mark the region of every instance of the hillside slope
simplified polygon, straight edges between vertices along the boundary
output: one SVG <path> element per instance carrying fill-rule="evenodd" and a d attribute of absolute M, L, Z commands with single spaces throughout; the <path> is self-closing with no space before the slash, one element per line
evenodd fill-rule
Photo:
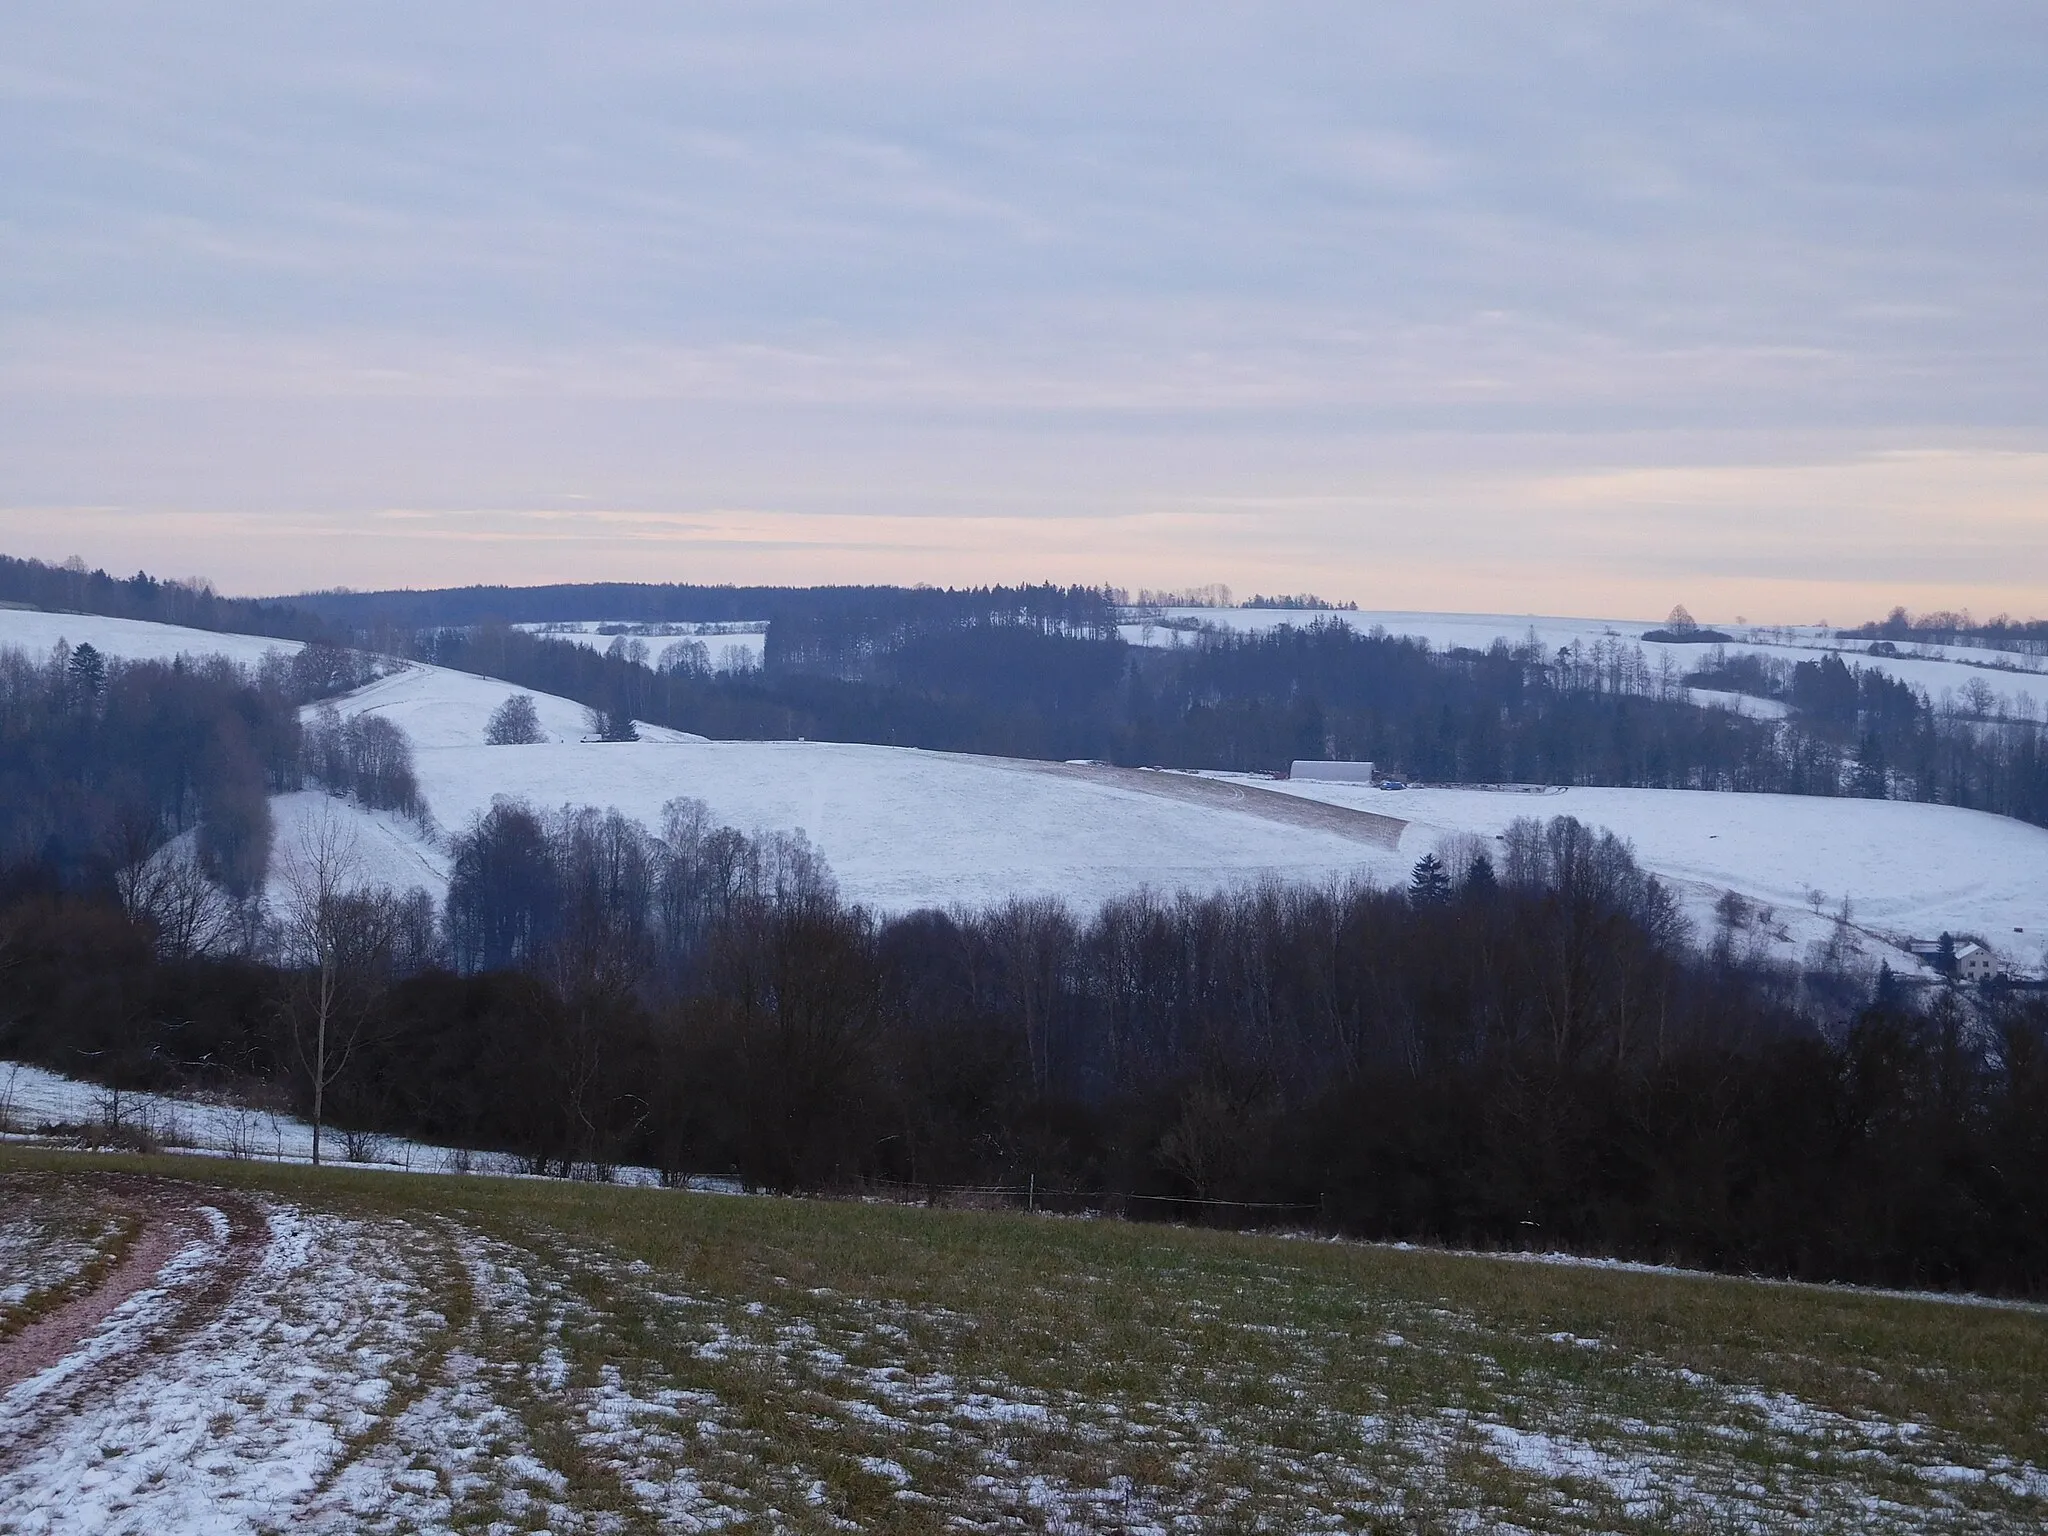
<path fill-rule="evenodd" d="M 1790 937 L 1768 948 L 1791 956 L 1828 936 L 1842 899 L 1850 900 L 1854 926 L 1874 940 L 1928 939 L 1944 931 L 1978 934 L 2018 970 L 2039 969 L 2048 930 L 2048 830 L 1970 809 L 1893 801 L 1616 788 L 1570 788 L 1531 794 L 1429 786 L 1394 792 L 1338 783 L 1258 781 L 1267 789 L 1330 804 L 1399 812 L 1409 823 L 1401 851 L 1417 858 L 1451 833 L 1492 840 L 1518 817 L 1570 815 L 1630 840 L 1644 866 L 1675 885 L 1700 936 L 1712 933 L 1715 900 L 1728 889 L 1775 910 L 1775 921 Z M 1905 969 L 1905 957 L 1872 944 L 1868 953 Z"/>
<path fill-rule="evenodd" d="M 1627 647 L 1640 646 L 1651 668 L 1667 660 L 1681 673 L 1702 667 L 1716 646 L 1645 641 L 1642 636 L 1663 626 L 1645 621 L 1529 615 L 1270 609 L 1167 609 L 1159 622 L 1131 623 L 1119 627 L 1130 643 L 1156 647 L 1188 642 L 1187 624 L 1237 634 L 1262 634 L 1284 626 L 1305 627 L 1318 622 L 1342 624 L 1362 634 L 1381 627 L 1391 636 L 1426 639 L 1435 649 L 1487 649 L 1498 639 L 1517 646 L 1532 640 L 1548 654 L 1576 645 L 1587 648 L 1618 642 Z M 1833 653 L 1849 665 L 1871 668 L 1925 691 L 1935 702 L 1981 682 L 2008 711 L 2034 717 L 2048 701 L 2048 657 L 1986 648 L 1911 643 L 1903 656 L 1871 655 L 1869 640 L 1842 640 L 1821 626 L 1737 626 L 1724 631 L 1735 637 L 1723 648 L 1729 656 L 1755 655 L 1786 664 L 1816 662 Z M 1721 704 L 1744 713 L 1775 716 L 1783 710 L 1758 709 L 1759 701 L 1695 690 L 1695 702 Z"/>
<path fill-rule="evenodd" d="M 667 799 L 701 798 L 717 820 L 748 830 L 801 830 L 824 852 L 848 897 L 885 911 L 1051 896 L 1084 907 L 1140 889 L 1209 891 L 1267 879 L 1404 881 L 1414 859 L 1464 835 L 1490 841 L 1515 817 L 1571 814 L 1633 841 L 1645 866 L 1673 884 L 1700 935 L 1712 933 L 1715 901 L 1729 889 L 1774 912 L 1743 936 L 1767 953 L 1795 960 L 1834 932 L 1833 914 L 1846 896 L 1868 957 L 1909 963 L 1886 942 L 1949 931 L 1980 935 L 2016 970 L 2037 970 L 2048 931 L 2048 831 L 1984 813 L 1900 802 L 1586 787 L 1537 795 L 1431 788 L 1397 794 L 1329 783 L 1282 783 L 1245 776 L 1164 774 L 823 742 L 708 742 L 683 732 L 644 726 L 640 743 L 586 743 L 582 706 L 565 699 L 534 695 L 547 743 L 518 747 L 483 746 L 488 715 L 518 688 L 492 678 L 412 664 L 335 702 L 345 714 L 379 713 L 403 727 L 414 743 L 421 789 L 442 832 L 458 829 L 502 794 L 546 808 L 594 803 L 655 824 Z M 0 610 L 0 644 L 35 651 L 87 640 L 114 657 L 152 658 L 220 653 L 248 663 L 295 643 L 80 615 Z M 411 821 L 363 815 L 358 841 L 372 879 L 445 890 L 446 848 Z M 280 798 L 278 847 L 284 848 L 316 804 L 337 805 L 317 795 Z"/>

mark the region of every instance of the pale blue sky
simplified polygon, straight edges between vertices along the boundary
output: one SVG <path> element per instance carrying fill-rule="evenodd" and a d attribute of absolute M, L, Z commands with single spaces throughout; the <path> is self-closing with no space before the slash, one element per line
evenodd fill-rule
<path fill-rule="evenodd" d="M 211 575 L 233 589 L 574 578 L 1225 581 L 1240 589 L 1311 586 L 1373 605 L 1656 614 L 1679 600 L 1716 617 L 1851 618 L 1898 601 L 2048 612 L 2048 15 L 2041 6 L 1327 5 L 65 5 L 0 13 L 0 548 Z"/>

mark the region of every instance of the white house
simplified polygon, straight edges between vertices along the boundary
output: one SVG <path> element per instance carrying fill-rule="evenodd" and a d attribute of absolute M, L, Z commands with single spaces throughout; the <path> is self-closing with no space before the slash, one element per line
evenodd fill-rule
<path fill-rule="evenodd" d="M 1957 979 L 1968 982 L 1981 982 L 1993 979 L 2002 969 L 1996 958 L 1990 951 L 1975 943 L 1963 943 L 1956 947 Z"/>
<path fill-rule="evenodd" d="M 1982 982 L 1992 980 L 2006 969 L 1991 951 L 1974 941 L 1960 941 L 1955 946 L 1955 979 L 1964 982 Z M 1910 943 L 1910 951 L 1918 958 L 1939 970 L 1940 942 L 1931 940 L 1917 940 Z"/>

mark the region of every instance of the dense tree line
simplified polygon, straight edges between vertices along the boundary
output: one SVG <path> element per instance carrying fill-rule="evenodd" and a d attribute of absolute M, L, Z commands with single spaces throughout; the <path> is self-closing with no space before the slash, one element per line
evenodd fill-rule
<path fill-rule="evenodd" d="M 549 1172 L 633 1161 L 791 1190 L 1034 1184 L 1046 1198 L 1196 1219 L 1272 1206 L 1275 1220 L 1367 1236 L 1495 1246 L 1551 1246 L 1802 1277 L 2048 1291 L 2048 1010 L 2025 994 L 1906 993 L 1829 967 L 1803 975 L 1762 966 L 1725 932 L 1704 945 L 1621 843 L 1564 818 L 1423 861 L 1409 890 L 1268 887 L 1202 898 L 1128 897 L 1086 914 L 1046 901 L 882 919 L 841 901 L 816 854 L 795 837 L 748 838 L 678 800 L 653 832 L 613 813 L 497 805 L 456 836 L 454 881 L 440 922 L 416 900 L 373 889 L 332 909 L 330 936 L 260 955 L 171 956 L 116 905 L 51 891 L 21 893 L 0 915 L 0 961 L 9 976 L 0 1050 L 144 1084 L 267 1079 L 309 1102 L 304 1023 L 322 963 L 336 966 L 331 1016 L 349 1051 L 323 1088 L 341 1122 L 516 1151 Z"/>
<path fill-rule="evenodd" d="M 1113 608 L 1126 595 L 1109 589 L 1049 585 L 953 589 L 885 586 L 790 587 L 622 583 L 596 583 L 525 587 L 479 586 L 429 591 L 319 592 L 289 598 L 290 605 L 355 633 L 606 619 L 647 623 L 721 623 L 770 621 L 830 637 L 870 635 L 905 626 L 974 623 L 995 615 L 1074 628 L 1115 624 Z"/>
<path fill-rule="evenodd" d="M 117 578 L 74 559 L 58 565 L 0 555 L 0 605 L 25 606 L 49 611 L 87 613 L 208 630 L 334 643 L 347 634 L 291 603 L 220 596 L 205 579 L 159 580 L 142 571 L 129 578 Z"/>
<path fill-rule="evenodd" d="M 315 782 L 382 808 L 417 809 L 408 744 L 386 721 L 341 722 L 326 710 L 311 733 L 301 730 L 300 706 L 369 681 L 379 664 L 364 654 L 316 644 L 248 668 L 219 656 L 156 661 L 109 660 L 89 644 L 61 645 L 41 656 L 0 648 L 0 870 L 64 891 L 172 899 L 167 868 L 150 866 L 160 852 L 179 839 L 189 843 L 201 875 L 236 903 L 259 893 L 269 866 L 272 835 L 269 797 Z"/>
<path fill-rule="evenodd" d="M 0 651 L 0 859 L 13 868 L 34 865 L 61 887 L 111 889 L 116 872 L 143 860 L 169 839 L 194 829 L 210 876 L 240 898 L 261 882 L 271 841 L 268 794 L 299 785 L 297 702 L 283 689 L 284 677 L 259 678 L 218 658 L 168 663 L 109 663 L 89 645 L 43 657 Z"/>
<path fill-rule="evenodd" d="M 1979 645 L 2001 650 L 2048 655 L 2048 620 L 2017 620 L 2004 613 L 1980 622 L 1967 612 L 1939 611 L 1912 615 L 1903 607 L 1895 607 L 1885 619 L 1837 632 L 1841 638 L 1858 638 L 1881 642 L 1932 643 L 1946 645 Z"/>

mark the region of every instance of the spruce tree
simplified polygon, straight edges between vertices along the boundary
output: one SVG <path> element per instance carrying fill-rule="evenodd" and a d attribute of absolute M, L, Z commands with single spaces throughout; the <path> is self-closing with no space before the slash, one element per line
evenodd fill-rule
<path fill-rule="evenodd" d="M 106 663 L 101 653 L 89 643 L 81 643 L 70 655 L 66 664 L 68 675 L 74 698 L 83 703 L 89 703 L 97 699 L 104 690 L 106 675 Z"/>
<path fill-rule="evenodd" d="M 1410 900 L 1417 905 L 1440 905 L 1448 902 L 1451 892 L 1449 876 L 1434 853 L 1428 853 L 1418 860 L 1411 872 Z"/>

